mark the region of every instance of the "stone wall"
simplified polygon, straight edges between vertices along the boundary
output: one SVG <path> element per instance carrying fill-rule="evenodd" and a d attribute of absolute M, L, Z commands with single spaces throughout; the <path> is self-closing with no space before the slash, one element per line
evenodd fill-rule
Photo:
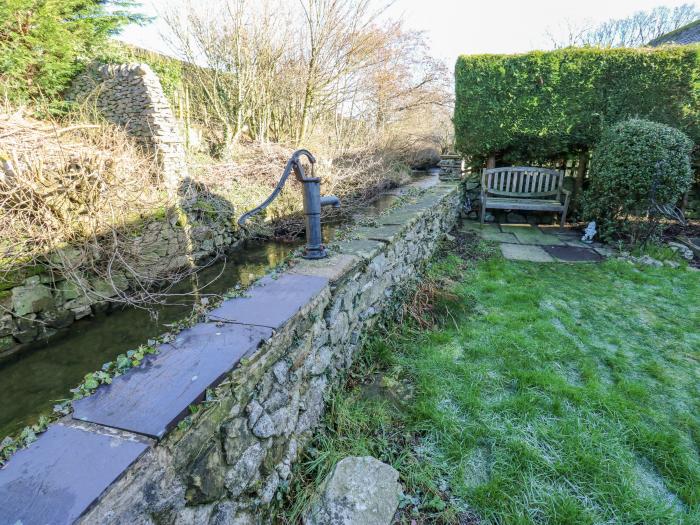
<path fill-rule="evenodd" d="M 201 323 L 184 330 L 142 366 L 98 389 L 94 395 L 74 403 L 74 413 L 55 425 L 34 444 L 12 457 L 0 474 L 0 500 L 13 502 L 0 510 L 0 522 L 38 522 L 50 515 L 54 522 L 154 524 L 246 524 L 265 522 L 266 509 L 281 484 L 289 480 L 292 464 L 318 424 L 325 408 L 324 397 L 349 368 L 364 334 L 386 307 L 396 300 L 395 294 L 418 273 L 433 253 L 438 242 L 456 223 L 460 206 L 460 192 L 454 184 L 439 184 L 412 202 L 379 217 L 375 226 L 357 227 L 348 238 L 331 246 L 332 257 L 319 261 L 294 261 L 284 272 L 264 278 L 243 297 L 229 299 L 207 314 Z M 187 410 L 193 402 L 204 399 L 201 410 Z"/>
<path fill-rule="evenodd" d="M 47 269 L 41 273 L 28 277 L 9 290 L 0 292 L 0 358 L 21 350 L 23 346 L 42 339 L 50 338 L 59 331 L 67 328 L 77 320 L 102 312 L 121 303 L 113 300 L 116 296 L 128 292 L 132 283 L 129 274 L 118 273 L 108 280 L 86 274 L 82 283 L 68 281 L 58 274 Z M 131 269 L 142 276 L 157 275 L 180 268 L 223 252 L 240 239 L 241 232 L 234 225 L 234 216 L 228 215 L 200 220 L 191 215 L 192 225 L 189 237 L 184 228 L 164 220 L 145 223 L 141 234 L 131 239 L 132 256 L 139 264 Z M 79 267 L 83 255 L 78 250 L 67 249 L 62 253 L 51 256 L 60 259 L 70 267 Z"/>
<path fill-rule="evenodd" d="M 121 127 L 133 136 L 151 152 L 155 154 L 164 174 L 164 181 L 169 188 L 176 189 L 180 180 L 186 177 L 187 171 L 183 141 L 178 131 L 177 122 L 173 114 L 158 77 L 147 64 L 95 65 L 88 66 L 86 71 L 77 77 L 68 92 L 67 98 L 81 102 L 94 102 L 96 107 L 105 118 Z"/>

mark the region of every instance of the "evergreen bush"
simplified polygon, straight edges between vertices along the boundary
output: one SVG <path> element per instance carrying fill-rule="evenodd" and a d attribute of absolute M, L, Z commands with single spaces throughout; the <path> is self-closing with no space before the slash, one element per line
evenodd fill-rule
<path fill-rule="evenodd" d="M 631 119 L 612 126 L 604 132 L 598 145 L 593 151 L 590 170 L 590 185 L 584 196 L 584 217 L 588 220 L 596 220 L 604 237 L 609 238 L 616 234 L 631 234 L 634 240 L 645 240 L 657 222 L 660 212 L 659 207 L 676 204 L 692 183 L 691 156 L 693 141 L 681 131 L 666 125 L 641 119 Z"/>
<path fill-rule="evenodd" d="M 85 63 L 97 55 L 110 37 L 128 23 L 145 21 L 144 17 L 130 11 L 137 3 L 130 0 L 57 0 L 47 1 L 25 0 L 1 0 L 0 5 L 0 90 L 4 91 L 3 95 L 14 101 L 21 101 L 33 98 L 51 99 L 62 92 Z"/>

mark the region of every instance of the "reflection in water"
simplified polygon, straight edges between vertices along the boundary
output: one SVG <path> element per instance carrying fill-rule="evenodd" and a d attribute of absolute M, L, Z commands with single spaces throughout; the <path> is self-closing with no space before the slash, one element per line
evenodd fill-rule
<path fill-rule="evenodd" d="M 2 395 L 0 414 L 0 437 L 10 434 L 33 422 L 39 414 L 49 412 L 56 401 L 69 396 L 69 389 L 79 384 L 86 373 L 100 369 L 103 363 L 114 359 L 118 354 L 134 348 L 168 330 L 165 325 L 186 317 L 191 312 L 193 295 L 180 295 L 171 299 L 171 304 L 156 307 L 157 319 L 143 309 L 127 308 L 109 313 L 94 319 L 87 319 L 76 322 L 62 338 L 55 338 L 31 351 L 21 353 L 0 367 L 0 388 Z M 287 243 L 261 242 L 248 242 L 225 260 L 203 270 L 198 275 L 198 283 L 212 283 L 200 292 L 213 294 L 224 292 L 239 283 L 245 287 L 282 261 L 297 245 Z M 171 292 L 181 294 L 191 292 L 192 283 L 184 282 Z"/>
<path fill-rule="evenodd" d="M 102 364 L 115 359 L 117 355 L 142 344 L 166 331 L 166 325 L 182 319 L 190 313 L 195 296 L 193 282 L 182 282 L 171 291 L 180 295 L 173 298 L 168 305 L 158 306 L 155 317 L 144 309 L 127 308 L 76 322 L 62 337 L 57 336 L 29 351 L 22 352 L 0 363 L 0 390 L 2 397 L 0 404 L 0 439 L 19 430 L 26 425 L 34 423 L 40 414 L 50 412 L 54 403 L 70 396 L 69 389 L 78 385 L 86 374 L 101 368 Z M 291 243 L 248 241 L 229 255 L 227 259 L 199 272 L 196 279 L 199 285 L 210 283 L 199 294 L 220 294 L 239 284 L 246 287 L 279 263 L 303 242 Z M 390 206 L 397 196 L 384 194 L 362 211 L 361 216 L 376 216 Z M 336 226 L 326 224 L 324 228 L 324 238 L 327 242 L 334 237 Z"/>

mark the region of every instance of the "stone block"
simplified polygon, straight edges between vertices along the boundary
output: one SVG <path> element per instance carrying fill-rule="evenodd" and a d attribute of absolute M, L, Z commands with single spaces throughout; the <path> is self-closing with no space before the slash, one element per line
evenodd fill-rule
<path fill-rule="evenodd" d="M 216 501 L 225 495 L 224 474 L 224 467 L 219 447 L 217 443 L 212 443 L 199 455 L 188 469 L 186 498 L 189 504 L 201 504 Z"/>
<path fill-rule="evenodd" d="M 53 296 L 49 288 L 40 284 L 32 284 L 34 285 L 16 287 L 12 289 L 12 308 L 16 315 L 23 316 L 32 313 L 40 312 L 51 308 L 54 304 Z"/>
<path fill-rule="evenodd" d="M 41 318 L 47 325 L 53 328 L 65 328 L 69 326 L 74 322 L 75 316 L 72 311 L 63 309 L 54 309 L 42 313 Z"/>

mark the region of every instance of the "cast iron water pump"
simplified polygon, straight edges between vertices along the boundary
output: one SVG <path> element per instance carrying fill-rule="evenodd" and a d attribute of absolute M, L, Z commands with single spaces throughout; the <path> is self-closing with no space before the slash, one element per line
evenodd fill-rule
<path fill-rule="evenodd" d="M 264 209 L 275 199 L 282 189 L 293 169 L 297 180 L 303 184 L 303 206 L 305 217 L 306 234 L 307 242 L 303 257 L 309 259 L 320 259 L 326 257 L 327 253 L 323 244 L 320 218 L 322 206 L 330 205 L 337 208 L 341 205 L 338 197 L 332 195 L 320 197 L 320 178 L 314 177 L 314 165 L 316 160 L 310 152 L 303 148 L 294 152 L 287 163 L 281 179 L 269 197 L 260 205 L 242 215 L 238 220 L 238 224 L 241 228 L 249 218 Z M 300 159 L 303 155 L 309 160 L 311 167 L 311 176 L 307 178 Z"/>

